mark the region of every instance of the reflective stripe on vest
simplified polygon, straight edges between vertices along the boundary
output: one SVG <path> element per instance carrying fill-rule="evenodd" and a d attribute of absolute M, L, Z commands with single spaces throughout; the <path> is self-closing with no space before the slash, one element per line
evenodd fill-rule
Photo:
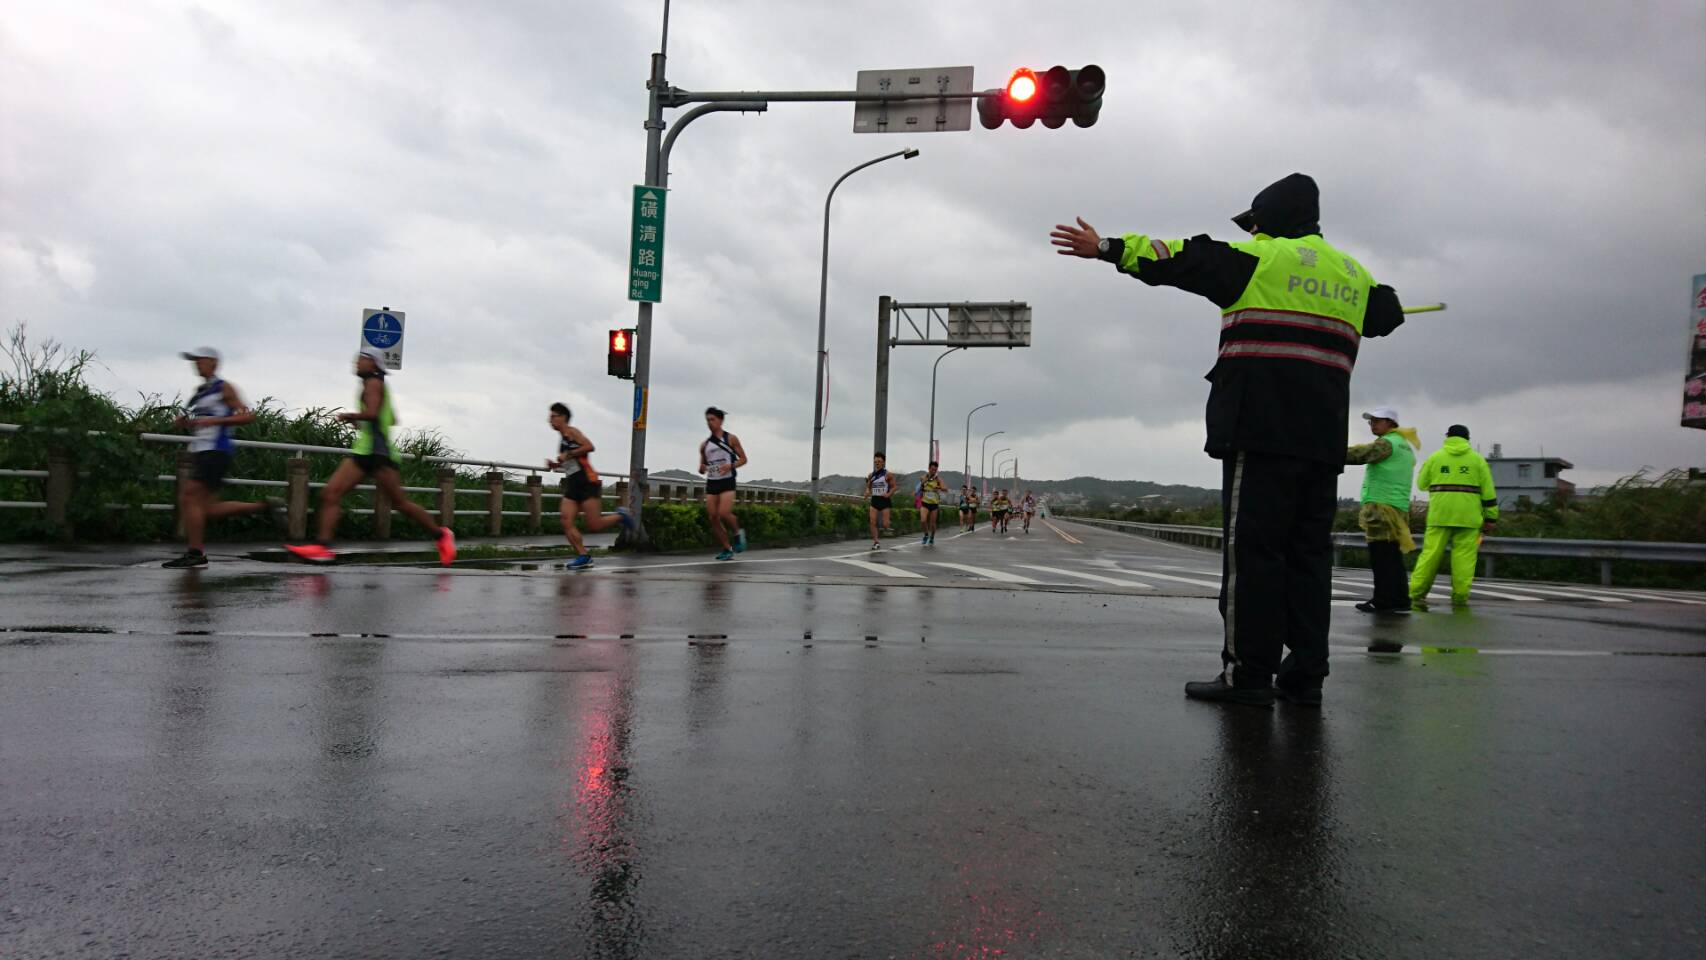
<path fill-rule="evenodd" d="M 1247 324 L 1280 326 L 1322 331 L 1343 337 L 1356 344 L 1361 336 L 1352 324 L 1337 318 L 1297 311 L 1262 309 L 1253 308 L 1233 311 L 1223 315 L 1222 330 Z"/>
<path fill-rule="evenodd" d="M 1344 353 L 1304 344 L 1264 341 L 1231 341 L 1224 344 L 1219 351 L 1220 358 L 1256 358 L 1301 360 L 1341 370 L 1348 374 L 1353 370 L 1354 359 Z"/>
<path fill-rule="evenodd" d="M 1479 498 L 1481 487 L 1473 485 L 1451 484 L 1435 484 L 1429 487 L 1430 493 L 1453 492 L 1474 494 Z M 1487 503 L 1497 503 L 1495 499 Z"/>

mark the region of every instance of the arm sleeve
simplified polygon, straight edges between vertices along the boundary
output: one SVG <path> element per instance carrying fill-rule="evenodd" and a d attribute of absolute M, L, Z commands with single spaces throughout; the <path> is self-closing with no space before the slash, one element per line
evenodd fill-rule
<path fill-rule="evenodd" d="M 1389 335 L 1404 323 L 1405 319 L 1399 299 L 1395 291 L 1389 286 L 1380 283 L 1370 290 L 1368 303 L 1364 319 L 1362 333 L 1363 337 L 1381 337 Z"/>
<path fill-rule="evenodd" d="M 1499 520 L 1499 508 L 1496 490 L 1492 480 L 1489 468 L 1483 463 L 1481 469 L 1481 503 L 1484 522 L 1495 523 Z"/>
<path fill-rule="evenodd" d="M 1129 234 L 1122 237 L 1123 246 L 1118 263 L 1120 270 L 1152 286 L 1171 286 L 1204 297 L 1223 309 L 1235 303 L 1243 293 L 1260 261 L 1256 256 L 1236 249 L 1229 244 L 1201 235 L 1185 240 L 1165 240 L 1138 234 Z"/>
<path fill-rule="evenodd" d="M 1378 438 L 1370 443 L 1348 447 L 1345 463 L 1350 465 L 1376 463 L 1387 459 L 1392 453 L 1391 443 L 1386 438 Z"/>

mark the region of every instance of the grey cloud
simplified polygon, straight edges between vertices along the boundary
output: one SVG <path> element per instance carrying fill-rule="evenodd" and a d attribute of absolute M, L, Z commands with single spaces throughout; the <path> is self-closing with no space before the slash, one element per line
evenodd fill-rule
<path fill-rule="evenodd" d="M 987 421 L 1049 454 L 1050 475 L 1081 472 L 1074 462 L 1215 474 L 1195 453 L 1144 449 L 1195 435 L 1216 333 L 1212 306 L 1050 252 L 1048 227 L 1077 213 L 1101 227 L 1178 236 L 1231 231 L 1225 219 L 1274 176 L 1302 168 L 1322 181 L 1327 231 L 1411 300 L 1453 304 L 1365 347 L 1354 390 L 1444 409 L 1471 408 L 1536 439 L 1558 428 L 1538 392 L 1585 384 L 1632 425 L 1617 448 L 1622 460 L 1674 458 L 1674 409 L 1652 408 L 1653 382 L 1680 370 L 1680 311 L 1688 275 L 1706 269 L 1702 201 L 1698 4 L 1628 6 L 1611 27 L 1597 5 L 1564 4 L 1542 18 L 1465 4 L 1376 11 L 1332 2 L 1249 8 L 1097 6 L 1073 22 L 1029 16 L 1034 7 L 908 8 L 905 30 L 886 20 L 888 6 L 676 3 L 670 78 L 689 88 L 848 87 L 859 67 L 975 63 L 986 87 L 1017 63 L 1102 62 L 1111 79 L 1102 121 L 1091 130 L 1002 130 L 916 137 L 924 156 L 860 173 L 837 195 L 831 283 L 831 470 L 858 470 L 869 447 L 875 298 L 1026 298 L 1038 309 L 1035 347 L 944 360 L 937 434 L 954 438 L 970 405 L 999 398 Z M 656 45 L 658 4 L 398 3 L 164 10 L 139 48 L 91 38 L 91 50 L 132 69 L 128 84 L 102 73 L 63 83 L 78 64 L 38 35 L 51 10 L 1 36 L 0 237 L 23 250 L 81 250 L 95 267 L 90 293 L 0 275 L 3 315 L 103 351 L 133 381 L 153 362 L 165 383 L 182 377 L 161 344 L 222 337 L 245 351 L 245 379 L 298 403 L 346 401 L 343 364 L 359 307 L 384 299 L 411 314 L 410 369 L 398 384 L 462 446 L 501 453 L 538 444 L 540 402 L 570 396 L 612 461 L 621 459 L 629 387 L 602 374 L 603 330 L 633 322 L 623 287 L 629 185 L 641 178 L 645 60 Z M 763 474 L 805 476 L 823 191 L 847 166 L 900 146 L 901 137 L 851 136 L 851 105 L 776 105 L 764 117 L 709 116 L 681 138 L 673 167 L 664 305 L 658 307 L 651 443 L 657 467 L 684 465 L 710 400 L 729 407 Z M 890 433 L 897 449 L 923 451 L 931 350 L 896 350 Z M 480 415 L 432 395 L 435 382 L 486 395 Z"/>

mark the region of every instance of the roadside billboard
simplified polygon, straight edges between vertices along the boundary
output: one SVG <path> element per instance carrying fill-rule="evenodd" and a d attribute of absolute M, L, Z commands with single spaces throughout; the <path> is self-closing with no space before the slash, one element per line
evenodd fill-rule
<path fill-rule="evenodd" d="M 1706 430 L 1706 273 L 1693 276 L 1692 298 L 1689 313 L 1689 357 L 1684 392 L 1681 426 Z"/>

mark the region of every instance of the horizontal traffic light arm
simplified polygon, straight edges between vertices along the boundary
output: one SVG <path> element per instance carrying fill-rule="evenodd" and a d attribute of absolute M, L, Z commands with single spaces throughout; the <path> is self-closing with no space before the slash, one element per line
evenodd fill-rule
<path fill-rule="evenodd" d="M 672 87 L 660 94 L 663 106 L 676 107 L 692 103 L 710 103 L 728 101 L 811 102 L 881 102 L 944 101 L 974 100 L 1001 95 L 1003 90 L 990 90 L 961 93 L 910 95 L 854 91 L 718 91 L 698 92 Z"/>

